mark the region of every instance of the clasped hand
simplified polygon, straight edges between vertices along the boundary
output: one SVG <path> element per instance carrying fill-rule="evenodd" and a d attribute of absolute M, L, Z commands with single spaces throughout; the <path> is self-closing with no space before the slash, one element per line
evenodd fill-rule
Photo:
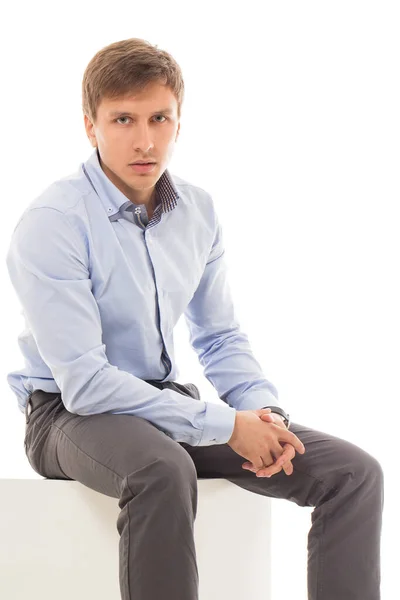
<path fill-rule="evenodd" d="M 279 472 L 283 469 L 287 476 L 293 474 L 293 466 L 291 461 L 295 455 L 295 450 L 291 443 L 284 443 L 282 454 L 270 465 L 258 470 L 254 466 L 250 461 L 243 463 L 242 468 L 253 472 L 259 477 L 269 477 Z M 267 408 L 256 411 L 259 415 L 260 419 L 266 422 L 274 423 L 282 428 L 286 429 L 286 426 L 281 416 L 275 413 L 271 414 L 271 408 Z"/>

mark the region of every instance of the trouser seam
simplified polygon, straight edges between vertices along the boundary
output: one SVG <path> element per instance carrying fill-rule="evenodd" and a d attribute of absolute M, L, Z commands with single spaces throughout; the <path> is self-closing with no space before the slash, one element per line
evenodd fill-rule
<path fill-rule="evenodd" d="M 103 464 L 96 460 L 85 452 L 61 429 L 54 423 L 50 426 L 55 428 L 67 438 L 76 449 L 86 456 L 91 460 L 97 464 L 100 465 L 109 471 L 114 474 L 121 480 L 126 479 L 126 484 L 130 492 L 132 498 L 135 497 L 129 484 L 129 480 L 128 476 L 124 478 L 109 467 Z M 130 555 L 129 555 L 131 548 L 130 539 L 131 525 L 130 506 L 130 502 L 127 502 L 128 524 L 128 555 L 127 560 L 130 565 Z M 126 570 L 128 580 L 127 584 L 129 596 L 129 598 L 132 598 L 131 593 L 130 586 L 129 569 Z M 155 463 L 157 459 L 150 461 L 149 465 Z M 140 466 L 141 469 L 146 467 Z"/>
<path fill-rule="evenodd" d="M 54 423 L 50 426 L 55 428 L 65 436 L 71 443 L 77 449 L 91 460 L 97 464 L 103 467 L 109 471 L 117 476 L 120 480 L 127 479 L 127 476 L 123 477 L 108 466 L 103 464 L 88 454 L 77 445 L 66 433 L 55 424 Z M 146 465 L 140 466 L 138 470 L 145 468 L 155 463 L 158 459 L 156 458 Z M 133 472 L 129 474 L 133 474 L 137 471 L 133 471 Z M 131 493 L 132 493 L 131 487 L 129 488 Z"/>
<path fill-rule="evenodd" d="M 56 429 L 65 436 L 76 449 L 86 456 L 92 461 L 101 466 L 109 471 L 114 474 L 122 481 L 124 478 L 109 467 L 101 463 L 89 455 L 84 451 L 61 429 L 54 423 L 50 426 Z M 129 555 L 130 551 L 130 532 L 131 526 L 130 519 L 131 521 L 130 512 L 130 504 L 128 501 L 127 505 L 128 521 L 128 555 L 127 560 L 130 565 L 130 557 Z M 126 570 L 128 581 L 127 583 L 129 598 L 132 598 L 130 588 L 129 568 Z M 128 477 L 126 477 L 126 484 L 131 494 L 133 498 L 133 494 L 129 484 Z M 62 471 L 61 466 L 60 469 Z"/>
<path fill-rule="evenodd" d="M 68 439 L 73 446 L 92 461 L 106 469 L 115 475 L 122 481 L 123 479 L 124 478 L 108 466 L 103 464 L 88 454 L 77 445 L 62 429 L 55 424 L 54 423 L 50 426 L 58 430 L 61 433 Z"/>
<path fill-rule="evenodd" d="M 128 555 L 127 560 L 129 566 L 130 564 L 131 539 L 131 526 L 130 507 L 130 503 L 129 500 L 127 504 L 128 520 Z M 128 593 L 130 600 L 132 600 L 131 592 L 130 587 L 130 573 L 128 568 L 126 569 L 127 583 Z M 133 499 L 133 494 L 128 481 L 128 476 L 126 479 L 126 484 L 129 489 L 129 490 Z"/>
<path fill-rule="evenodd" d="M 324 557 L 323 552 L 321 546 L 322 546 L 321 542 L 323 537 L 325 534 L 325 529 L 326 523 L 331 514 L 331 510 L 328 510 L 326 515 L 324 515 L 322 523 L 322 529 L 320 538 L 319 542 L 319 563 L 317 571 L 317 582 L 316 586 L 317 592 L 317 596 L 316 600 L 322 597 L 322 589 L 323 579 L 321 575 L 324 565 Z M 304 474 L 314 479 L 315 484 L 319 484 L 322 488 L 324 494 L 337 491 L 339 489 L 335 486 L 330 489 L 326 488 L 323 481 L 314 476 L 307 471 L 303 471 L 293 466 L 294 471 Z M 331 497 L 327 502 L 329 504 L 335 497 Z"/>

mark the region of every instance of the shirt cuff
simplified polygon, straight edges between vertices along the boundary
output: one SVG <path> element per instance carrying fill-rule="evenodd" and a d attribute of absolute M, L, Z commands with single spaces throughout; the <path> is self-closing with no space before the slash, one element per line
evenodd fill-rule
<path fill-rule="evenodd" d="M 205 446 L 223 444 L 227 443 L 231 437 L 235 426 L 236 414 L 236 409 L 232 408 L 227 405 L 222 405 L 215 402 L 206 402 L 206 410 L 203 433 L 198 445 L 199 446 Z"/>

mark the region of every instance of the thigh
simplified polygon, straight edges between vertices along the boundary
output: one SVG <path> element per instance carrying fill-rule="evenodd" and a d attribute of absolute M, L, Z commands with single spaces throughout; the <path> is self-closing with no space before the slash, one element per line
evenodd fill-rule
<path fill-rule="evenodd" d="M 297 452 L 292 460 L 293 473 L 289 476 L 282 470 L 270 478 L 257 478 L 255 474 L 241 467 L 247 459 L 239 455 L 227 444 L 197 447 L 181 444 L 191 456 L 195 465 L 198 477 L 205 478 L 224 478 L 248 490 L 274 498 L 283 498 L 294 502 L 301 506 L 315 506 L 317 499 L 322 495 L 326 498 L 335 491 L 340 479 L 344 477 L 353 478 L 357 474 L 373 473 L 382 476 L 382 469 L 376 458 L 351 442 L 297 423 L 291 423 L 290 430 L 305 444 L 306 452 L 302 455 Z"/>
<path fill-rule="evenodd" d="M 191 479 L 190 475 L 196 474 L 192 459 L 179 444 L 146 420 L 132 415 L 100 414 L 83 416 L 70 413 L 64 409 L 53 421 L 43 449 L 40 464 L 41 473 L 48 478 L 76 480 L 89 487 L 108 496 L 119 498 L 124 480 L 131 474 L 138 473 L 137 479 L 146 474 L 146 467 L 156 462 L 162 463 L 158 472 L 165 472 L 171 467 Z"/>

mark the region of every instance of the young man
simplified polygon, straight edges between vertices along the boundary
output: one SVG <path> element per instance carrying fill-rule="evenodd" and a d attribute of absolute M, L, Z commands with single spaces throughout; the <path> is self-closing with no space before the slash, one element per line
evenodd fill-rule
<path fill-rule="evenodd" d="M 120 584 L 122 600 L 195 600 L 199 596 L 193 532 L 197 501 L 197 477 L 223 477 L 249 491 L 315 508 L 309 535 L 308 598 L 314 600 L 377 600 L 380 596 L 380 543 L 383 502 L 383 472 L 376 458 L 349 442 L 290 421 L 279 405 L 276 388 L 264 377 L 235 316 L 227 278 L 222 231 L 209 193 L 170 173 L 167 168 L 179 135 L 184 86 L 179 66 L 169 54 L 136 38 L 110 44 L 95 55 L 87 67 L 83 79 L 84 127 L 94 151 L 76 172 L 53 183 L 29 205 L 15 227 L 7 257 L 8 271 L 26 317 L 27 327 L 19 339 L 26 367 L 7 376 L 26 419 L 25 449 L 31 465 L 43 477 L 74 480 L 120 500 Z M 172 329 L 183 313 L 189 329 L 191 344 L 224 405 L 203 401 L 195 384 L 177 383 L 178 370 L 174 358 Z M 158 543 L 158 532 L 163 531 L 163 544 Z"/>

